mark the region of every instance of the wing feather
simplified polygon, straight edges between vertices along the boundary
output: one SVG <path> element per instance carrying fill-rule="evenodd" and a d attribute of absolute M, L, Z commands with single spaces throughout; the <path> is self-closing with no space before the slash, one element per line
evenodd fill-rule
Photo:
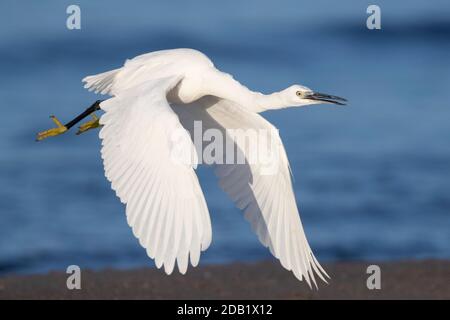
<path fill-rule="evenodd" d="M 239 152 L 245 155 L 246 164 L 216 164 L 215 172 L 219 179 L 219 185 L 229 196 L 238 208 L 244 212 L 244 216 L 248 220 L 259 239 L 281 263 L 284 268 L 291 270 L 299 280 L 305 279 L 309 286 L 317 285 L 314 277 L 314 273 L 324 281 L 328 276 L 315 258 L 307 241 L 300 219 L 292 186 L 289 164 L 285 150 L 276 128 L 258 114 L 248 110 L 237 104 L 228 100 L 214 97 L 205 97 L 189 107 L 189 113 L 181 108 L 174 108 L 184 126 L 192 130 L 192 125 L 188 123 L 197 120 L 202 120 L 202 126 L 204 130 L 211 128 L 218 129 L 228 138 L 232 138 Z M 249 145 L 258 145 L 276 151 L 272 164 L 276 164 L 276 170 L 265 173 L 265 168 L 261 161 L 250 162 L 251 157 Z M 271 134 L 267 145 L 261 145 L 251 134 L 244 137 L 246 129 L 262 130 Z M 240 129 L 234 131 L 232 136 L 228 133 L 230 129 Z M 245 140 L 251 143 L 245 144 Z"/>
<path fill-rule="evenodd" d="M 114 97 L 101 103 L 101 107 L 105 112 L 100 121 L 103 127 L 99 134 L 102 141 L 102 156 L 106 175 L 117 195 L 126 206 L 127 220 L 139 242 L 147 250 L 147 254 L 154 259 L 158 268 L 164 267 L 166 273 L 171 274 L 177 261 L 180 273 L 185 273 L 188 265 L 187 257 L 191 255 L 191 263 L 197 266 L 200 256 L 200 252 L 208 247 L 211 239 L 211 227 L 209 213 L 194 169 L 197 164 L 182 162 L 173 155 L 174 146 L 179 149 L 182 155 L 194 153 L 195 149 L 189 136 L 180 123 L 178 118 L 171 108 L 166 98 L 167 92 L 180 81 L 180 77 L 168 77 L 157 79 L 153 79 L 127 90 L 122 90 Z M 87 78 L 87 86 L 102 92 L 110 91 L 112 78 L 117 75 L 112 72 L 95 78 Z M 182 132 L 180 139 L 173 141 L 176 132 Z"/>

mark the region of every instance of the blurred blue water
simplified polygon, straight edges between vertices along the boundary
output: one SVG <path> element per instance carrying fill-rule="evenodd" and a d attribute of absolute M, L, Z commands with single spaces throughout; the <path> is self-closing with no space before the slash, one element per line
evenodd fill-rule
<path fill-rule="evenodd" d="M 348 1 L 338 6 L 332 1 L 202 1 L 148 2 L 78 1 L 82 12 L 82 30 L 70 31 L 65 28 L 66 8 L 71 1 L 33 2 L 3 0 L 0 7 L 0 272 L 41 272 L 74 264 L 93 268 L 153 265 L 135 239 L 126 222 L 124 209 L 111 190 L 103 174 L 97 135 L 93 132 L 79 137 L 70 134 L 36 145 L 33 135 L 51 124 L 47 116 L 53 113 L 67 121 L 99 97 L 82 89 L 80 78 L 120 66 L 124 59 L 146 52 L 165 48 L 190 47 L 202 50 L 220 67 L 251 88 L 268 92 L 296 83 L 348 98 L 351 102 L 347 109 L 326 106 L 270 112 L 264 115 L 279 128 L 289 155 L 295 181 L 294 187 L 306 232 L 313 248 L 320 260 L 432 258 L 450 258 L 450 106 L 447 94 L 450 87 L 450 2 L 436 0 L 432 6 L 421 1 L 409 1 L 407 6 L 387 1 L 377 1 L 382 10 L 382 31 L 368 31 L 365 27 L 367 1 Z M 202 261 L 208 263 L 266 259 L 270 254 L 260 245 L 241 215 L 216 185 L 215 177 L 206 169 L 199 169 L 199 174 L 212 217 L 214 243 L 202 256 Z"/>

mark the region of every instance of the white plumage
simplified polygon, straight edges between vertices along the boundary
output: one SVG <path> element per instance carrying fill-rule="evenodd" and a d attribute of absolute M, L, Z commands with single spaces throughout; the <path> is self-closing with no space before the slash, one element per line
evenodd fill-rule
<path fill-rule="evenodd" d="M 159 268 L 163 266 L 168 275 L 172 272 L 176 262 L 180 272 L 185 274 L 189 260 L 194 267 L 198 264 L 201 251 L 206 250 L 211 242 L 211 225 L 207 206 L 195 172 L 199 157 L 192 140 L 194 121 L 202 121 L 203 129 L 216 129 L 228 136 L 228 129 L 262 129 L 271 133 L 276 151 L 278 169 L 272 174 L 261 174 L 261 163 L 229 164 L 214 164 L 219 184 L 249 221 L 262 244 L 267 247 L 286 269 L 291 270 L 299 280 L 305 279 L 309 285 L 316 284 L 315 275 L 324 280 L 327 275 L 315 258 L 307 241 L 300 219 L 291 182 L 288 159 L 281 140 L 275 128 L 258 113 L 265 110 L 319 103 L 337 103 L 339 97 L 317 94 L 305 87 L 296 85 L 282 91 L 267 95 L 251 91 L 234 80 L 231 76 L 216 69 L 213 64 L 204 54 L 192 49 L 176 49 L 148 53 L 126 61 L 122 68 L 83 78 L 87 89 L 113 96 L 99 105 L 106 112 L 101 118 L 102 156 L 106 175 L 117 195 L 126 206 L 127 220 L 135 235 Z M 185 156 L 193 155 L 190 163 L 173 161 L 171 153 L 175 146 Z M 245 157 L 249 156 L 248 146 L 237 135 L 232 138 L 240 153 Z M 182 132 L 175 145 L 172 136 L 175 132 Z"/>

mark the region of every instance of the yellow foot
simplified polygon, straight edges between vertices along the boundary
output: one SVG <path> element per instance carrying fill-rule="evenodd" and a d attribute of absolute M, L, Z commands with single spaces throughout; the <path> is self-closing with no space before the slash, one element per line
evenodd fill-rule
<path fill-rule="evenodd" d="M 78 132 L 75 134 L 79 135 L 91 129 L 93 129 L 97 128 L 101 126 L 99 120 L 99 118 L 94 114 L 92 114 L 92 118 L 94 119 L 85 123 L 80 126 Z"/>
<path fill-rule="evenodd" d="M 36 140 L 36 141 L 40 141 L 49 137 L 56 136 L 64 133 L 68 130 L 56 117 L 52 115 L 50 117 L 57 127 L 38 133 Z"/>

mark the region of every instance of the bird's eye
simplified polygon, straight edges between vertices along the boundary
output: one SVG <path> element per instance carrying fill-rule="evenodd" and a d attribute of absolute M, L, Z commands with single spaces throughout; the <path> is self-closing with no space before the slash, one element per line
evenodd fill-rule
<path fill-rule="evenodd" d="M 297 91 L 296 94 L 297 96 L 301 97 L 303 95 L 301 91 Z"/>

